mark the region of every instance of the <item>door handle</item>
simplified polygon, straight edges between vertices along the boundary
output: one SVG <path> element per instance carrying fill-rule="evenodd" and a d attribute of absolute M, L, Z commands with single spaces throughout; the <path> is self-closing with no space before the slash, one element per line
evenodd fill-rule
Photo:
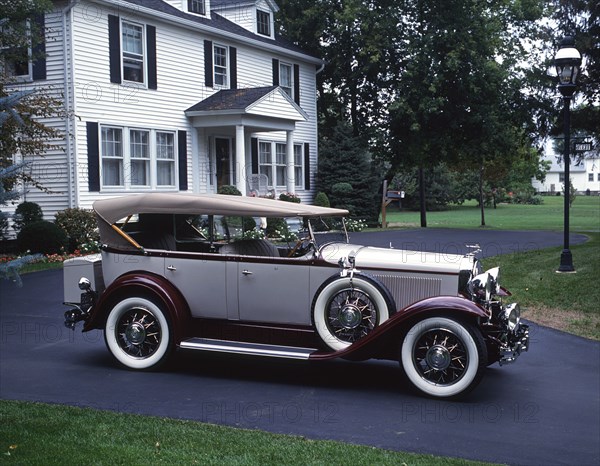
<path fill-rule="evenodd" d="M 254 273 L 248 270 L 244 270 L 243 269 L 242 274 L 247 275 L 251 275 Z"/>
<path fill-rule="evenodd" d="M 172 271 L 176 271 L 176 267 L 172 265 L 168 265 L 170 266 L 167 266 L 167 270 Z"/>

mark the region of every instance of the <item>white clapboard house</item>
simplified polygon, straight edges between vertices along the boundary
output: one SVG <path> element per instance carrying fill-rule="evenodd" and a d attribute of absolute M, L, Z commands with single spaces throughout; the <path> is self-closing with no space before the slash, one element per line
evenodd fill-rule
<path fill-rule="evenodd" d="M 222 185 L 235 185 L 242 193 L 293 192 L 308 204 L 313 199 L 317 154 L 316 77 L 324 62 L 275 34 L 274 19 L 279 7 L 271 0 L 88 0 L 53 2 L 55 8 L 43 17 L 45 56 L 13 69 L 20 87 L 39 86 L 49 88 L 64 101 L 65 117 L 45 121 L 65 133 L 57 148 L 31 164 L 32 175 L 53 192 L 45 193 L 26 185 L 21 199 L 40 203 L 47 218 L 68 207 L 89 208 L 96 199 L 151 191 L 213 193 Z"/>

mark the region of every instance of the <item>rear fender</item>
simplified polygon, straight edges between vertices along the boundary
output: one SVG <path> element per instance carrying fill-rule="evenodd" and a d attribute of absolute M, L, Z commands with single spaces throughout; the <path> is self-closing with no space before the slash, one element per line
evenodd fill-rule
<path fill-rule="evenodd" d="M 321 351 L 312 354 L 310 358 L 315 360 L 341 358 L 356 360 L 362 360 L 372 358 L 396 358 L 396 351 L 391 354 L 386 350 L 392 345 L 397 351 L 397 344 L 400 337 L 405 332 L 416 322 L 432 315 L 441 315 L 474 322 L 488 318 L 488 314 L 485 309 L 468 299 L 458 296 L 437 296 L 435 297 L 427 298 L 412 304 L 398 311 L 368 335 L 346 349 L 331 353 Z"/>
<path fill-rule="evenodd" d="M 85 324 L 83 330 L 84 332 L 94 329 L 103 329 L 109 312 L 116 301 L 128 297 L 141 294 L 148 295 L 158 300 L 168 313 L 173 327 L 173 334 L 176 344 L 183 340 L 186 333 L 186 329 L 190 328 L 191 315 L 188 304 L 178 289 L 163 277 L 153 274 L 139 271 L 125 274 L 113 281 L 109 287 L 103 292 L 91 311 L 90 317 Z"/>

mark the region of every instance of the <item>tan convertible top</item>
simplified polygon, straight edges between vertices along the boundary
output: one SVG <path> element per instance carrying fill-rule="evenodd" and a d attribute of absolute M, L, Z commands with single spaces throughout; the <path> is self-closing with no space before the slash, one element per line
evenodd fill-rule
<path fill-rule="evenodd" d="M 262 198 L 213 194 L 149 193 L 145 194 L 134 194 L 126 196 L 96 201 L 93 206 L 97 216 L 101 235 L 103 242 L 116 246 L 124 246 L 130 243 L 129 239 L 122 237 L 122 233 L 117 233 L 112 226 L 117 221 L 135 214 L 171 214 L 245 216 L 252 217 L 331 217 L 348 215 L 348 210 L 321 207 L 315 206 Z"/>

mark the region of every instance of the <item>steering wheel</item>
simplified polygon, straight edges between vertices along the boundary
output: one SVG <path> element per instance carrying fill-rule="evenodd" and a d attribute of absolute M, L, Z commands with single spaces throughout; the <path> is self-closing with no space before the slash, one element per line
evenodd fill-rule
<path fill-rule="evenodd" d="M 310 237 L 311 236 L 303 236 L 297 241 L 295 245 L 290 251 L 287 256 L 288 258 L 297 256 L 301 256 L 307 253 L 310 249 L 315 247 L 314 243 Z"/>

